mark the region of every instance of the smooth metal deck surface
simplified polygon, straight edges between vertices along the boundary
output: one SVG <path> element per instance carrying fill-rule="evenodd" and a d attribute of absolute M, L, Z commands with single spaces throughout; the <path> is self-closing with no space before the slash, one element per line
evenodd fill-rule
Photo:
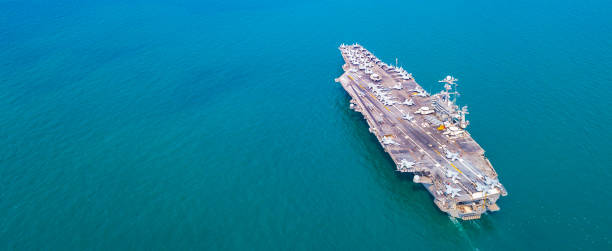
<path fill-rule="evenodd" d="M 359 45 L 346 45 L 342 54 L 346 63 L 343 67 L 345 73 L 337 79 L 352 98 L 353 109 L 363 114 L 370 127 L 370 132 L 376 136 L 383 147 L 397 165 L 397 171 L 415 173 L 415 182 L 422 183 L 433 196 L 436 204 L 441 210 L 453 216 L 467 220 L 480 218 L 481 214 L 487 211 L 496 211 L 500 209 L 495 203 L 500 196 L 507 194 L 505 189 L 498 181 L 497 174 L 484 155 L 484 151 L 465 130 L 462 137 L 453 138 L 446 135 L 425 118 L 436 114 L 426 115 L 414 114 L 419 108 L 425 106 L 432 107 L 433 96 L 417 97 L 415 90 L 421 88 L 413 79 L 405 80 L 391 68 L 384 64 L 375 64 L 375 57 L 366 60 L 373 63 L 372 71 L 382 77 L 381 81 L 374 81 L 362 69 L 352 73 L 349 69 L 358 67 L 351 64 L 345 50 L 356 49 L 361 50 L 366 55 L 374 56 Z M 409 106 L 404 104 L 383 105 L 369 87 L 375 82 L 388 90 L 389 94 L 399 102 L 409 99 L 414 100 L 414 105 Z M 447 158 L 444 154 L 446 150 L 459 153 L 459 159 Z M 451 196 L 447 191 L 448 185 L 459 190 L 458 196 Z M 402 160 L 416 163 L 409 168 L 402 168 Z M 383 136 L 391 139 L 398 144 L 383 144 Z M 415 119 L 411 121 L 402 118 L 407 112 Z M 401 82 L 404 89 L 398 90 L 391 88 Z M 449 177 L 449 173 L 455 173 L 455 177 Z"/>

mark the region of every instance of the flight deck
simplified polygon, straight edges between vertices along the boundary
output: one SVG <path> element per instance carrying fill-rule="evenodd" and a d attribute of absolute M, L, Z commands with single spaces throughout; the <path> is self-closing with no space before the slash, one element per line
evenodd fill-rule
<path fill-rule="evenodd" d="M 466 120 L 467 108 L 457 106 L 455 100 L 458 95 L 455 78 L 448 76 L 439 82 L 443 84 L 444 90 L 436 94 L 428 94 L 403 68 L 384 63 L 359 44 L 343 45 L 339 48 L 345 61 L 343 68 L 346 72 L 336 79 L 352 98 L 349 106 L 356 111 L 362 113 L 369 126 L 370 132 L 374 134 L 384 149 L 396 164 L 398 172 L 412 173 L 414 182 L 423 184 L 434 198 L 434 203 L 443 211 L 454 217 L 466 220 L 479 219 L 484 212 L 500 210 L 495 201 L 507 193 L 481 146 L 476 142 L 466 130 L 470 122 Z"/>

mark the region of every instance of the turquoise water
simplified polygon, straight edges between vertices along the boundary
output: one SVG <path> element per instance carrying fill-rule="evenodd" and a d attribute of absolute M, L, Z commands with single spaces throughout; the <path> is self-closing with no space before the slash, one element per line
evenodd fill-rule
<path fill-rule="evenodd" d="M 611 168 L 612 22 L 610 1 L 434 1 L 430 3 L 395 1 L 306 1 L 299 3 L 266 0 L 257 2 L 145 1 L 20 1 L 0 0 L 0 250 L 57 249 L 84 250 L 95 249 L 233 249 L 237 250 L 402 249 L 516 250 L 535 249 L 611 249 Z M 470 222 L 456 222 L 436 209 L 429 194 L 407 176 L 400 176 L 359 115 L 348 109 L 349 97 L 333 79 L 341 75 L 343 61 L 336 46 L 357 41 L 388 63 L 398 60 L 429 91 L 441 89 L 436 81 L 451 73 L 460 79 L 461 103 L 470 106 L 471 133 L 486 151 L 510 195 L 499 200 L 501 211 Z"/>

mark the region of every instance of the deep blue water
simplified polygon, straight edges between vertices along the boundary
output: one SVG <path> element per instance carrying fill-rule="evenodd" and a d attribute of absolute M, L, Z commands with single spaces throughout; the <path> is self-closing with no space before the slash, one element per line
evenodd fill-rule
<path fill-rule="evenodd" d="M 478 249 L 482 250 L 569 249 L 611 249 L 612 129 L 612 22 L 610 1 L 379 1 L 306 1 L 299 3 L 267 0 L 255 2 L 159 1 L 0 1 L 0 250 L 54 249 L 163 249 L 308 250 L 331 249 Z M 338 44 L 359 42 L 386 62 L 398 60 L 427 90 L 439 91 L 437 80 L 451 73 L 460 79 L 460 103 L 470 105 L 471 135 L 483 146 L 510 195 L 499 200 L 502 210 L 471 222 L 456 222 L 435 208 L 430 195 L 407 176 L 395 174 L 393 164 L 371 134 L 361 116 L 348 108 L 349 97 L 334 80 L 342 73 Z"/>

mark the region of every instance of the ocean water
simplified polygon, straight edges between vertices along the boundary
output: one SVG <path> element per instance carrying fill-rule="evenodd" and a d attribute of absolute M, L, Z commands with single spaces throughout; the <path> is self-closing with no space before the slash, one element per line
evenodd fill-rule
<path fill-rule="evenodd" d="M 612 22 L 610 1 L 359 1 L 158 1 L 68 1 L 0 0 L 0 250 L 118 250 L 122 249 L 213 250 L 375 250 L 527 250 L 611 250 L 612 117 Z M 429 194 L 408 176 L 395 173 L 393 163 L 369 132 L 362 117 L 348 108 L 349 97 L 333 79 L 342 74 L 339 43 L 359 42 L 386 62 L 398 61 L 430 92 L 441 89 L 437 81 L 450 73 L 460 79 L 460 103 L 470 105 L 471 134 L 483 146 L 510 194 L 497 201 L 502 210 L 471 222 L 454 221 L 435 207 Z"/>

